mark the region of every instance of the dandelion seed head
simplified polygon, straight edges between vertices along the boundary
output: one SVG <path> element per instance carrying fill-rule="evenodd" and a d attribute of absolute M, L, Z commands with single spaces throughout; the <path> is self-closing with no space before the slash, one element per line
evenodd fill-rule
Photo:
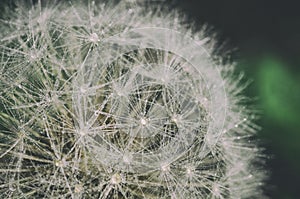
<path fill-rule="evenodd" d="M 182 17 L 177 11 L 166 13 L 155 9 L 151 12 L 146 12 L 141 2 L 131 1 L 121 2 L 116 4 L 96 2 L 83 3 L 82 1 L 73 0 L 55 4 L 39 1 L 31 7 L 19 6 L 7 19 L 3 19 L 5 32 L 1 33 L 0 84 L 0 195 L 4 198 L 153 198 L 261 198 L 264 174 L 252 164 L 259 159 L 260 151 L 253 138 L 258 128 L 252 121 L 256 116 L 243 102 L 239 79 L 234 77 L 231 64 L 224 65 L 214 60 L 214 39 L 206 36 L 205 30 L 192 31 L 181 23 Z"/>

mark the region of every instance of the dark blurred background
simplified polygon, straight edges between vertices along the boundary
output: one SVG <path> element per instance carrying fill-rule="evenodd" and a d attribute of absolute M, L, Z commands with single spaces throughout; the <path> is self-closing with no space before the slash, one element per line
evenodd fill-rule
<path fill-rule="evenodd" d="M 273 199 L 300 199 L 300 53 L 300 1 L 266 0 L 221 0 L 217 1 L 213 0 L 206 1 L 202 0 L 175 0 L 171 1 L 165 0 L 162 4 L 169 9 L 178 9 L 185 13 L 188 17 L 188 22 L 195 22 L 198 29 L 204 24 L 209 24 L 217 34 L 217 38 L 220 43 L 225 41 L 225 45 L 221 46 L 225 50 L 234 49 L 230 54 L 233 60 L 238 62 L 237 70 L 244 71 L 247 77 L 254 81 L 247 89 L 247 94 L 257 98 L 256 103 L 261 112 L 261 117 L 258 122 L 262 129 L 259 133 L 261 144 L 265 149 L 268 156 L 266 164 L 266 169 L 270 171 L 270 177 L 265 188 L 266 194 Z"/>
<path fill-rule="evenodd" d="M 261 116 L 258 122 L 262 129 L 259 133 L 261 144 L 266 150 L 267 158 L 265 167 L 270 173 L 270 177 L 267 182 L 265 189 L 266 194 L 273 199 L 300 199 L 300 58 L 299 54 L 300 50 L 300 7 L 298 1 L 284 0 L 207 0 L 150 0 L 154 3 L 160 4 L 167 9 L 179 9 L 188 16 L 188 23 L 194 22 L 197 29 L 201 29 L 204 24 L 208 24 L 217 34 L 217 38 L 224 51 L 234 49 L 230 54 L 231 58 L 238 62 L 237 70 L 244 71 L 247 78 L 253 80 L 252 84 L 246 89 L 247 95 L 257 98 L 256 99 L 257 108 L 261 111 Z M 10 4 L 17 1 L 9 0 L 0 0 L 0 10 L 1 12 L 4 4 Z"/>

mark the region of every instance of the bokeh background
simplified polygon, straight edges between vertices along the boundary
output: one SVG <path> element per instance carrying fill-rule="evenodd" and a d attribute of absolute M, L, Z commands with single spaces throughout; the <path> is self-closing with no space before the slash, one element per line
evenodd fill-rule
<path fill-rule="evenodd" d="M 188 21 L 196 23 L 197 28 L 201 28 L 204 24 L 209 24 L 217 34 L 217 38 L 221 46 L 225 50 L 234 49 L 230 54 L 231 58 L 238 62 L 237 70 L 246 72 L 245 74 L 252 82 L 246 91 L 248 95 L 254 97 L 261 116 L 258 122 L 262 128 L 259 133 L 259 137 L 262 146 L 266 149 L 265 152 L 268 156 L 265 167 L 271 173 L 264 191 L 272 199 L 300 199 L 300 8 L 300 2 L 287 0 L 218 0 L 177 0 L 159 2 L 169 9 L 179 9 L 188 16 Z"/>
<path fill-rule="evenodd" d="M 170 10 L 174 9 L 178 9 L 188 17 L 187 23 L 194 23 L 196 29 L 200 29 L 204 24 L 208 24 L 212 31 L 218 33 L 217 38 L 221 47 L 219 48 L 225 51 L 233 49 L 229 54 L 231 59 L 237 61 L 237 70 L 244 71 L 247 78 L 252 80 L 246 91 L 247 95 L 254 97 L 257 108 L 261 112 L 261 116 L 258 122 L 262 129 L 259 133 L 260 145 L 264 147 L 267 158 L 265 167 L 271 173 L 264 191 L 272 199 L 300 199 L 300 52 L 300 2 L 289 0 L 206 0 L 150 0 L 152 4 L 160 4 L 165 8 Z M 19 0 L 0 0 L 0 16 L 5 4 L 11 4 Z"/>

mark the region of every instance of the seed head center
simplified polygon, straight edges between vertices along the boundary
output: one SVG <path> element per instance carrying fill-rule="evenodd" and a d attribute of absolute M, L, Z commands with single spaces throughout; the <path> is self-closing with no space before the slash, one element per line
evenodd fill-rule
<path fill-rule="evenodd" d="M 122 178 L 119 173 L 115 173 L 111 178 L 111 184 L 120 184 L 122 180 Z"/>
<path fill-rule="evenodd" d="M 148 123 L 147 119 L 143 118 L 141 118 L 140 123 L 144 126 Z"/>

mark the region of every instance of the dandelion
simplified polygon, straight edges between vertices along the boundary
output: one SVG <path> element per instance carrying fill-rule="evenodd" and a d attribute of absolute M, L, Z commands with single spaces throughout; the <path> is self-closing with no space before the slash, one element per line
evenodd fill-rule
<path fill-rule="evenodd" d="M 0 49 L 1 56 L 0 67 L 0 195 L 4 198 L 170 198 L 263 198 L 261 187 L 264 176 L 263 172 L 254 166 L 255 162 L 260 160 L 261 150 L 254 143 L 250 142 L 258 128 L 252 121 L 256 114 L 241 103 L 244 99 L 239 81 L 233 78 L 233 65 L 222 65 L 213 59 L 213 38 L 206 37 L 203 31 L 191 34 L 189 29 L 179 23 L 181 16 L 176 12 L 166 14 L 157 10 L 148 14 L 142 7 L 134 6 L 128 10 L 128 2 L 123 2 L 115 5 L 91 2 L 86 4 L 76 1 L 66 3 L 48 4 L 40 1 L 28 9 L 23 5 L 18 5 L 9 17 L 1 21 L 2 30 L 8 30 L 2 35 Z"/>

